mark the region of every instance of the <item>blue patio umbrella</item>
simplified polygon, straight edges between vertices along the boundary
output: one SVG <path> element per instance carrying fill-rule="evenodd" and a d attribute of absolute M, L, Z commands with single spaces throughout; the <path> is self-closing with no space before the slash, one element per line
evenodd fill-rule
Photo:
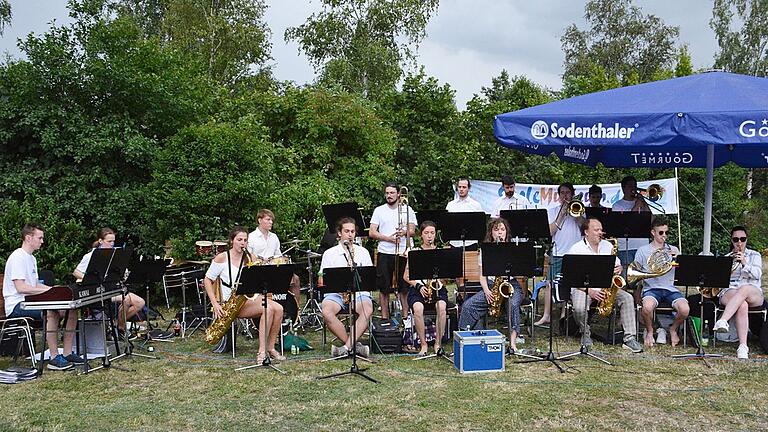
<path fill-rule="evenodd" d="M 541 155 L 556 154 L 561 160 L 593 166 L 600 162 L 609 167 L 702 167 L 707 169 L 705 192 L 705 216 L 703 251 L 709 253 L 711 240 L 712 182 L 714 169 L 730 161 L 744 167 L 757 168 L 768 167 L 768 79 L 724 72 L 708 72 L 690 76 L 647 83 L 579 96 L 495 116 L 493 133 L 500 144 L 508 148 Z"/>

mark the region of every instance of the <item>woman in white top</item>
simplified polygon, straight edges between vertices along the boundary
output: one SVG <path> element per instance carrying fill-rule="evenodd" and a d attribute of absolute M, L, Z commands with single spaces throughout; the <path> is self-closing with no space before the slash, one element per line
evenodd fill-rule
<path fill-rule="evenodd" d="M 725 306 L 724 312 L 716 322 L 714 326 L 714 331 L 729 332 L 728 320 L 734 316 L 739 342 L 737 350 L 737 358 L 748 359 L 747 333 L 749 325 L 748 316 L 748 308 L 762 306 L 764 302 L 764 295 L 761 287 L 762 265 L 762 260 L 759 252 L 746 248 L 748 235 L 745 227 L 737 226 L 731 229 L 732 248 L 731 253 L 735 265 L 731 273 L 729 287 L 719 292 L 719 303 Z"/>
<path fill-rule="evenodd" d="M 109 249 L 115 247 L 116 234 L 112 229 L 105 227 L 98 231 L 97 239 L 92 245 L 92 250 L 85 254 L 73 272 L 73 276 L 79 281 L 82 280 L 86 272 L 92 256 L 95 249 Z M 111 299 L 113 303 L 120 303 L 117 314 L 118 328 L 123 333 L 126 328 L 125 320 L 134 317 L 144 308 L 145 304 L 144 299 L 134 293 L 128 292 L 124 298 L 119 295 Z"/>
<path fill-rule="evenodd" d="M 248 237 L 248 231 L 243 227 L 235 226 L 229 234 L 230 249 L 217 255 L 211 263 L 204 280 L 204 285 L 208 297 L 213 307 L 214 319 L 222 318 L 223 312 L 222 305 L 231 295 L 233 286 L 232 281 L 236 283 L 239 281 L 242 268 L 248 264 L 251 259 L 247 251 Z M 267 303 L 269 323 L 266 322 L 263 312 L 263 300 L 261 295 L 257 295 L 252 299 L 247 300 L 239 311 L 238 318 L 260 318 L 259 327 L 259 350 L 257 358 L 257 363 L 262 363 L 268 354 L 274 360 L 282 361 L 286 359 L 274 347 L 283 318 L 283 306 L 269 298 Z M 217 299 L 214 288 L 214 282 L 220 279 L 221 289 L 221 299 Z"/>

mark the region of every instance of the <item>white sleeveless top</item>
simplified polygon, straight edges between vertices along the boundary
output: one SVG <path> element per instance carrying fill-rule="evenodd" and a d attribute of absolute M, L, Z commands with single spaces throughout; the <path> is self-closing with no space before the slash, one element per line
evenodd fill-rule
<path fill-rule="evenodd" d="M 217 278 L 221 280 L 222 301 L 224 301 L 230 297 L 232 289 L 231 279 L 235 279 L 235 282 L 239 281 L 240 271 L 240 262 L 231 262 L 229 270 L 227 263 L 220 263 L 213 261 L 210 265 L 205 276 L 214 282 Z M 230 272 L 231 270 L 231 278 L 230 277 Z"/>

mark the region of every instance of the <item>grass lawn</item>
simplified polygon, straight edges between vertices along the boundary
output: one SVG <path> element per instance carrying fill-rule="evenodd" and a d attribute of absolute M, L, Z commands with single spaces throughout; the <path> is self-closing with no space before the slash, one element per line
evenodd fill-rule
<path fill-rule="evenodd" d="M 318 382 L 317 376 L 349 369 L 349 361 L 320 362 L 328 356 L 329 347 L 321 350 L 319 333 L 305 334 L 317 350 L 290 357 L 279 365 L 288 375 L 262 369 L 234 372 L 234 368 L 245 365 L 255 357 L 256 343 L 240 336 L 238 357 L 212 354 L 199 332 L 190 338 L 169 343 L 154 342 L 158 361 L 135 357 L 116 361 L 111 369 L 85 374 L 46 371 L 42 378 L 29 383 L 1 386 L 0 430 L 70 431 L 83 426 L 87 430 L 129 430 L 192 431 L 227 430 L 434 430 L 455 431 L 478 430 L 625 430 L 633 427 L 648 430 L 755 430 L 768 428 L 768 364 L 756 345 L 751 347 L 753 361 L 736 361 L 734 345 L 722 344 L 708 350 L 725 354 L 725 359 L 710 361 L 710 368 L 700 360 L 671 360 L 670 354 L 694 351 L 689 348 L 654 347 L 641 354 L 632 354 L 618 347 L 597 343 L 593 349 L 615 364 L 609 367 L 583 356 L 567 363 L 565 375 L 546 363 L 524 365 L 507 362 L 506 372 L 462 376 L 445 360 L 415 361 L 408 355 L 377 355 L 368 373 L 382 383 L 376 385 L 354 375 Z M 556 338 L 556 351 L 564 352 L 579 349 L 574 339 Z M 538 331 L 535 346 L 546 351 L 545 331 Z M 10 359 L 0 357 L 0 367 L 8 366 Z"/>

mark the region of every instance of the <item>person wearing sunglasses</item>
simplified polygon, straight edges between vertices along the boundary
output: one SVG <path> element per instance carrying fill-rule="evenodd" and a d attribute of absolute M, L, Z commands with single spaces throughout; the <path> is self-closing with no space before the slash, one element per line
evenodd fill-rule
<path fill-rule="evenodd" d="M 732 268 L 729 287 L 719 292 L 719 302 L 726 308 L 714 326 L 714 330 L 720 332 L 729 332 L 729 319 L 735 316 L 735 322 L 739 343 L 737 350 L 737 357 L 741 359 L 747 359 L 749 352 L 747 344 L 748 318 L 748 308 L 762 306 L 764 302 L 764 297 L 761 287 L 762 265 L 762 258 L 758 251 L 746 248 L 748 235 L 746 228 L 742 226 L 736 226 L 731 229 L 731 251 L 729 255 L 733 257 L 734 263 Z"/>
<path fill-rule="evenodd" d="M 642 280 L 642 308 L 641 312 L 646 331 L 644 338 L 644 344 L 649 347 L 654 345 L 653 328 L 654 320 L 653 313 L 661 302 L 669 303 L 676 312 L 674 320 L 669 329 L 669 333 L 672 346 L 676 346 L 680 340 L 678 333 L 678 329 L 685 321 L 689 314 L 689 306 L 687 301 L 680 291 L 675 287 L 674 282 L 675 273 L 673 269 L 656 277 L 649 278 Z M 667 243 L 669 228 L 667 222 L 661 218 L 655 218 L 651 225 L 651 235 L 652 239 L 650 243 L 638 249 L 634 259 L 634 265 L 641 273 L 653 273 L 650 268 L 651 258 L 656 250 L 663 249 L 674 259 L 679 253 L 678 248 Z M 655 342 L 661 344 L 666 344 L 666 330 L 660 325 Z"/>

